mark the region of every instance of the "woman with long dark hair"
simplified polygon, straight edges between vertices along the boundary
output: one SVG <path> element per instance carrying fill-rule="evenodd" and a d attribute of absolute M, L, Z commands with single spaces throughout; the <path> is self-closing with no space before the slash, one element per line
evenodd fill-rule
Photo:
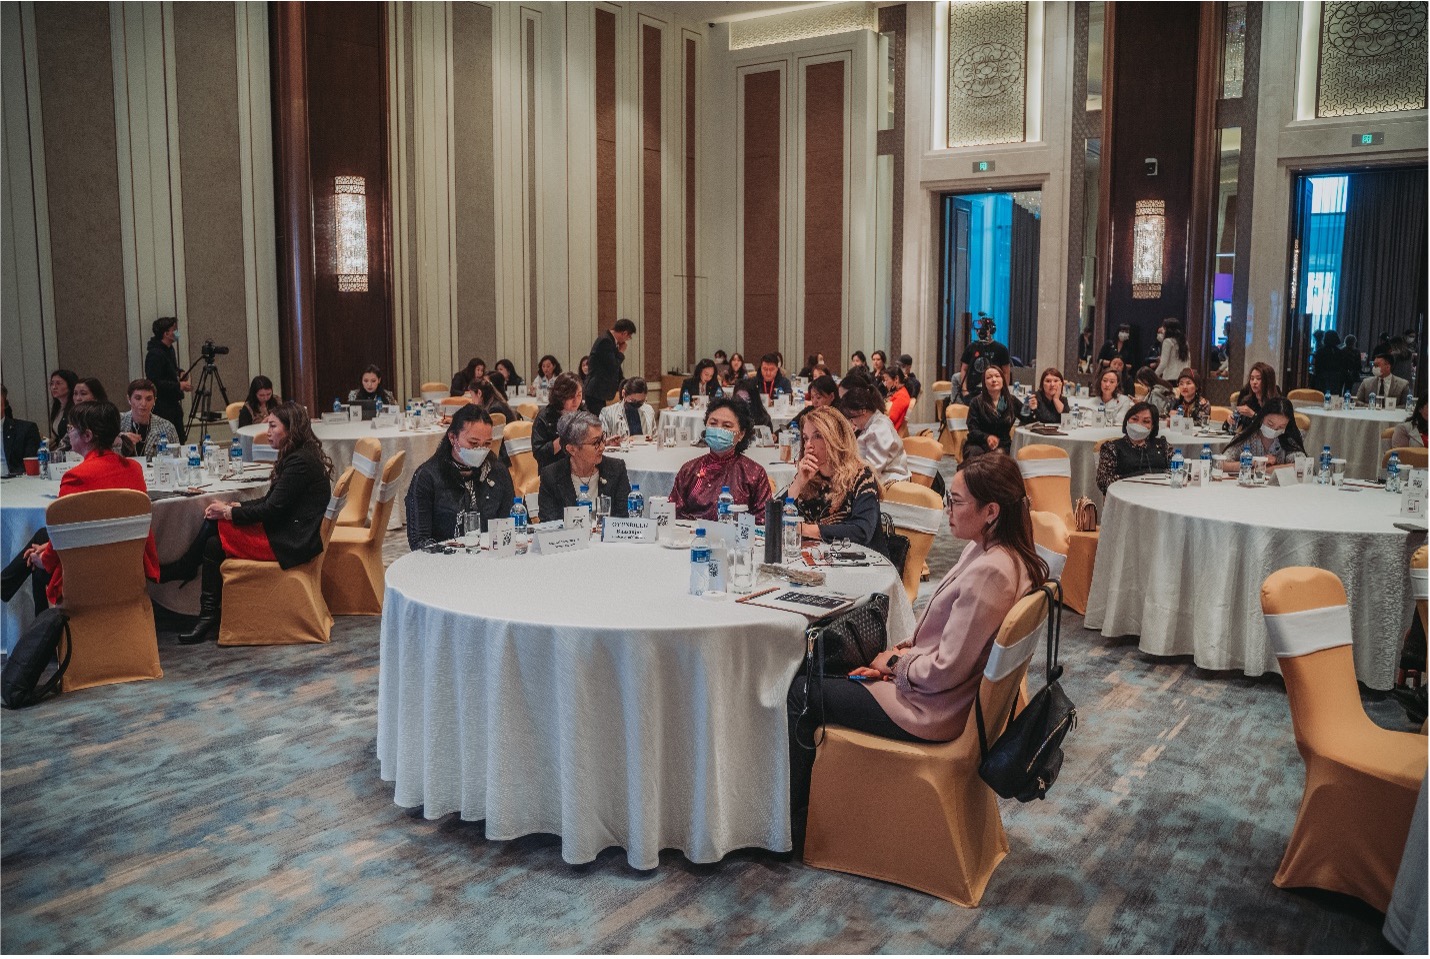
<path fill-rule="evenodd" d="M 1039 378 L 1039 388 L 1028 401 L 1026 411 L 1019 414 L 1019 419 L 1025 423 L 1033 422 L 1056 425 L 1061 423 L 1063 416 L 1070 410 L 1070 405 L 1063 395 L 1065 379 L 1060 370 L 1050 366 L 1042 372 Z"/>
<path fill-rule="evenodd" d="M 511 391 L 523 385 L 524 381 L 517 373 L 511 360 L 503 358 L 497 361 L 494 368 L 503 375 L 504 387 L 503 391 L 509 395 Z"/>
<path fill-rule="evenodd" d="M 1268 467 L 1289 462 L 1294 454 L 1306 452 L 1304 440 L 1296 423 L 1294 406 L 1284 398 L 1278 397 L 1266 401 L 1258 414 L 1242 427 L 1225 449 L 1226 459 L 1222 466 L 1226 472 L 1239 471 L 1239 459 L 1243 449 L 1249 449 L 1253 457 L 1266 455 Z"/>
<path fill-rule="evenodd" d="M 238 420 L 240 428 L 264 421 L 267 417 L 282 401 L 275 393 L 272 380 L 263 374 L 252 378 L 243 406 L 240 410 Z"/>
<path fill-rule="evenodd" d="M 814 753 L 808 746 L 815 726 L 832 722 L 896 740 L 944 742 L 956 738 L 963 730 L 999 627 L 1018 600 L 1048 578 L 1048 568 L 1034 547 L 1030 507 L 1019 468 L 1010 457 L 987 456 L 968 461 L 951 481 L 945 504 L 953 537 L 970 542 L 935 590 L 911 639 L 877 655 L 870 664 L 851 672 L 866 682 L 823 682 L 822 696 L 805 696 L 806 677 L 796 678 L 788 696 L 792 808 L 796 813 L 806 805 Z M 807 700 L 810 710 L 800 719 Z"/>
<path fill-rule="evenodd" d="M 1159 436 L 1160 416 L 1154 404 L 1144 401 L 1132 405 L 1123 419 L 1123 436 L 1103 444 L 1099 457 L 1096 480 L 1099 490 L 1105 494 L 1108 487 L 1116 480 L 1140 475 L 1165 473 L 1170 462 L 1170 449 L 1166 439 Z"/>
<path fill-rule="evenodd" d="M 531 438 L 533 455 L 540 470 L 566 455 L 557 431 L 562 414 L 581 408 L 584 397 L 581 378 L 577 374 L 568 372 L 558 376 L 550 389 L 548 403 L 537 415 L 533 422 Z"/>
<path fill-rule="evenodd" d="M 485 379 L 486 375 L 486 363 L 481 357 L 472 357 L 463 369 L 456 371 L 453 375 L 450 385 L 450 396 L 460 396 L 469 389 L 473 381 Z"/>
<path fill-rule="evenodd" d="M 682 393 L 692 398 L 699 396 L 714 398 L 724 395 L 718 377 L 714 361 L 705 357 L 698 361 L 691 376 L 684 380 L 682 386 Z"/>
<path fill-rule="evenodd" d="M 553 355 L 548 354 L 541 357 L 537 365 L 537 373 L 533 379 L 533 390 L 549 390 L 557 377 L 563 372 L 559 360 Z"/>
<path fill-rule="evenodd" d="M 967 416 L 968 430 L 964 450 L 965 458 L 991 451 L 1011 454 L 1011 434 L 1017 419 L 1018 411 L 1007 392 L 1001 367 L 991 364 L 983 371 L 982 390 L 971 398 Z"/>
<path fill-rule="evenodd" d="M 395 394 L 383 387 L 383 377 L 381 368 L 375 364 L 367 366 L 361 377 L 361 388 L 351 390 L 348 397 L 348 403 L 373 402 L 379 401 L 390 406 L 396 405 Z"/>
<path fill-rule="evenodd" d="M 507 468 L 489 452 L 493 441 L 493 425 L 490 415 L 478 405 L 470 404 L 458 409 L 432 457 L 414 472 L 405 500 L 409 546 L 414 550 L 459 535 L 458 522 L 462 522 L 461 535 L 485 531 L 489 521 L 509 516 L 515 499 L 514 486 Z"/>
<path fill-rule="evenodd" d="M 1412 447 L 1425 448 L 1427 444 L 1427 396 L 1421 395 L 1416 397 L 1408 418 L 1394 428 L 1390 445 L 1394 448 Z"/>
<path fill-rule="evenodd" d="M 50 429 L 49 444 L 52 449 L 59 448 L 65 438 L 68 428 L 68 416 L 74 404 L 73 392 L 80 379 L 74 371 L 61 368 L 52 371 L 49 378 L 49 389 L 51 400 L 49 407 L 49 425 Z"/>
<path fill-rule="evenodd" d="M 1251 366 L 1246 384 L 1239 392 L 1236 411 L 1241 418 L 1252 418 L 1258 414 L 1266 400 L 1280 396 L 1274 369 L 1266 362 L 1256 362 Z"/>
<path fill-rule="evenodd" d="M 268 441 L 279 453 L 272 472 L 270 489 L 263 497 L 247 502 L 213 502 L 206 507 L 204 524 L 183 557 L 162 567 L 160 581 L 191 580 L 203 567 L 199 618 L 194 627 L 177 638 L 184 645 L 201 642 L 218 629 L 221 614 L 222 564 L 226 558 L 276 562 L 285 570 L 304 564 L 322 552 L 321 526 L 331 492 L 332 464 L 314 433 L 306 409 L 296 402 L 283 402 L 267 418 Z"/>
<path fill-rule="evenodd" d="M 1166 379 L 1173 371 L 1179 371 L 1189 364 L 1190 355 L 1182 323 L 1169 317 L 1158 329 L 1157 339 L 1160 345 L 1159 359 L 1154 366 L 1158 373 Z"/>

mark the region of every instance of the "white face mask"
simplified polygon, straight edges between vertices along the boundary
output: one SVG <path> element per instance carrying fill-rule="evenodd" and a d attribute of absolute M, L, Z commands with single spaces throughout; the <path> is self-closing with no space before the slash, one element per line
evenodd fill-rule
<path fill-rule="evenodd" d="M 1157 342 L 1162 343 L 1165 338 L 1165 334 L 1159 332 L 1156 337 Z"/>
<path fill-rule="evenodd" d="M 1135 441 L 1143 441 L 1147 439 L 1151 432 L 1151 427 L 1137 422 L 1129 422 L 1125 425 L 1128 438 Z"/>
<path fill-rule="evenodd" d="M 467 449 L 469 448 L 458 448 L 457 452 L 459 459 L 467 466 L 474 469 L 480 467 L 488 455 L 489 450 L 485 448 Z"/>
<path fill-rule="evenodd" d="M 1273 440 L 1281 436 L 1283 431 L 1279 430 L 1267 423 L 1263 423 L 1260 429 L 1261 435 L 1268 440 Z"/>
<path fill-rule="evenodd" d="M 1118 332 L 1118 338 L 1119 342 L 1126 342 L 1129 338 L 1129 334 L 1126 332 Z"/>

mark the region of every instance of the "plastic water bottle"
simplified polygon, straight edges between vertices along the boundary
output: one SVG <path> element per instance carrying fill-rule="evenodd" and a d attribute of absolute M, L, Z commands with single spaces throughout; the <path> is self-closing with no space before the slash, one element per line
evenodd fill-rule
<path fill-rule="evenodd" d="M 384 407 L 383 400 L 379 397 L 375 401 L 374 408 L 375 414 L 379 416 L 383 413 Z"/>
<path fill-rule="evenodd" d="M 1185 462 L 1181 448 L 1176 448 L 1170 462 L 1170 484 L 1172 488 L 1181 488 L 1184 484 L 1184 476 Z"/>
<path fill-rule="evenodd" d="M 1373 392 L 1369 392 L 1367 400 L 1367 408 L 1372 410 L 1377 408 L 1377 395 Z"/>
<path fill-rule="evenodd" d="M 588 484 L 582 483 L 580 486 L 576 504 L 579 508 L 583 506 L 589 508 L 592 506 L 589 491 Z"/>
<path fill-rule="evenodd" d="M 1248 486 L 1252 484 L 1253 468 L 1253 457 L 1248 447 L 1243 447 L 1240 457 L 1238 480 L 1238 484 L 1244 486 Z"/>
<path fill-rule="evenodd" d="M 333 413 L 342 413 L 344 409 L 342 402 L 338 397 L 335 397 L 333 404 Z"/>
<path fill-rule="evenodd" d="M 39 466 L 39 475 L 44 479 L 48 480 L 51 478 L 50 471 L 50 453 L 47 440 L 41 439 L 37 453 L 37 457 Z"/>
<path fill-rule="evenodd" d="M 523 532 L 526 530 L 528 521 L 528 512 L 522 497 L 519 493 L 514 500 L 509 517 L 513 520 L 515 532 Z"/>
<path fill-rule="evenodd" d="M 717 522 L 723 523 L 727 523 L 731 521 L 731 509 L 734 499 L 729 488 L 727 484 L 721 488 L 718 499 L 717 508 Z"/>
<path fill-rule="evenodd" d="M 697 527 L 691 549 L 689 593 L 695 596 L 701 596 L 709 589 L 709 565 L 711 553 L 705 535 L 705 527 Z"/>
<path fill-rule="evenodd" d="M 1210 463 L 1212 459 L 1212 451 L 1209 444 L 1204 444 L 1201 449 L 1200 459 L 1205 462 Z"/>
<path fill-rule="evenodd" d="M 1317 481 L 1319 485 L 1328 485 L 1331 481 L 1332 457 L 1331 448 L 1329 444 L 1325 444 L 1322 449 L 1319 461 L 1320 469 Z"/>
<path fill-rule="evenodd" d="M 681 396 L 681 410 L 687 410 L 691 408 L 691 402 L 690 395 L 688 390 L 683 390 Z"/>
<path fill-rule="evenodd" d="M 1331 393 L 1328 389 L 1324 394 L 1323 403 L 1323 410 L 1329 411 L 1332 407 L 1332 398 Z"/>
<path fill-rule="evenodd" d="M 1401 468 L 1398 453 L 1391 452 L 1387 464 L 1387 474 L 1385 487 L 1387 492 L 1396 493 L 1401 492 Z"/>
<path fill-rule="evenodd" d="M 199 481 L 202 471 L 202 461 L 198 444 L 189 444 L 187 452 L 187 477 L 185 482 L 190 485 L 195 484 Z"/>
<path fill-rule="evenodd" d="M 1106 413 L 1107 411 L 1105 402 L 1099 399 L 1098 408 L 1098 425 L 1106 425 Z"/>
<path fill-rule="evenodd" d="M 241 441 L 239 437 L 235 436 L 231 441 L 229 454 L 230 462 L 230 466 L 235 470 L 239 469 L 242 461 L 243 454 Z"/>
<path fill-rule="evenodd" d="M 1349 411 L 1352 407 L 1352 398 L 1349 389 L 1343 390 L 1343 404 L 1342 408 Z"/>
<path fill-rule="evenodd" d="M 169 455 L 169 443 L 167 438 L 161 437 L 157 444 L 157 451 L 156 455 L 158 459 L 167 459 Z"/>
<path fill-rule="evenodd" d="M 800 558 L 801 548 L 802 543 L 799 528 L 801 517 L 792 497 L 786 496 L 782 518 L 782 563 L 787 564 L 793 563 Z"/>
<path fill-rule="evenodd" d="M 640 490 L 639 484 L 633 484 L 627 499 L 628 516 L 632 518 L 639 518 L 644 516 L 645 504 L 645 499 Z"/>

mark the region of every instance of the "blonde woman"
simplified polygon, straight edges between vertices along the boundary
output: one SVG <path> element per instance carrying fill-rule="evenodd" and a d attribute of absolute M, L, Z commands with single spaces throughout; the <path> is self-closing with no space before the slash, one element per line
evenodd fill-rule
<path fill-rule="evenodd" d="M 800 528 L 802 537 L 826 541 L 846 540 L 872 548 L 887 557 L 888 545 L 880 524 L 880 487 L 874 472 L 860 459 L 856 437 L 848 420 L 831 406 L 808 410 L 801 419 L 802 453 L 796 477 L 788 489 L 788 495 L 793 497 L 803 519 Z"/>

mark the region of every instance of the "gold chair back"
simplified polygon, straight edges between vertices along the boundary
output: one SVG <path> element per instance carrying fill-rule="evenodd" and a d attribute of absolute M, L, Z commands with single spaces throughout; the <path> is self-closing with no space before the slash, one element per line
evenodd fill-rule
<path fill-rule="evenodd" d="M 507 424 L 504 430 L 504 442 L 507 446 L 507 450 L 514 489 L 518 496 L 536 491 L 539 479 L 539 470 L 531 448 L 532 423 L 528 421 Z"/>
<path fill-rule="evenodd" d="M 913 437 L 906 436 L 903 440 L 907 461 L 911 471 L 911 482 L 926 487 L 931 487 L 937 471 L 938 463 L 945 451 L 941 443 L 930 436 L 921 434 Z"/>
<path fill-rule="evenodd" d="M 903 571 L 902 581 L 911 603 L 917 599 L 922 569 L 930 551 L 937 529 L 945 522 L 941 498 L 928 487 L 911 482 L 895 482 L 885 489 L 882 510 L 890 516 L 897 531 L 909 539 L 910 547 Z"/>
<path fill-rule="evenodd" d="M 364 437 L 355 442 L 352 458 L 353 475 L 344 508 L 337 520 L 338 526 L 366 527 L 368 524 L 373 492 L 379 475 L 382 470 L 382 443 L 374 437 Z"/>

